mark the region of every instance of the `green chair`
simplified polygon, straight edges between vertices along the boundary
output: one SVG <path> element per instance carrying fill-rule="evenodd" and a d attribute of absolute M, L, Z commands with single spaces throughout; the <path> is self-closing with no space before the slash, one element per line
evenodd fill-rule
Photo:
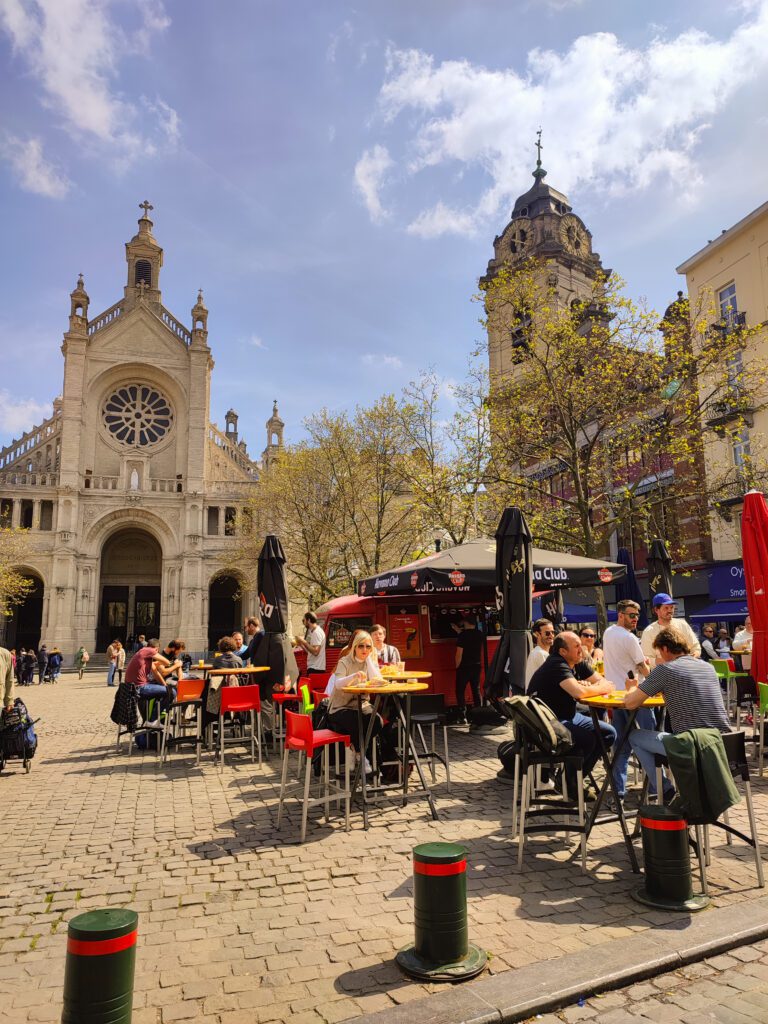
<path fill-rule="evenodd" d="M 309 687 L 304 684 L 300 686 L 301 704 L 300 711 L 302 714 L 309 715 L 314 711 L 315 707 L 314 703 L 311 702 L 310 698 Z"/>
<path fill-rule="evenodd" d="M 724 689 L 726 694 L 726 709 L 730 711 L 733 697 L 732 690 L 735 680 L 734 674 L 731 669 L 728 659 L 712 659 L 710 663 L 714 669 L 717 675 L 721 685 Z"/>
<path fill-rule="evenodd" d="M 765 747 L 764 734 L 764 726 L 768 709 L 768 683 L 757 682 L 758 692 L 758 705 L 756 709 L 757 728 L 756 741 L 759 745 L 758 752 L 758 772 L 760 777 L 763 777 L 764 763 L 764 751 Z"/>

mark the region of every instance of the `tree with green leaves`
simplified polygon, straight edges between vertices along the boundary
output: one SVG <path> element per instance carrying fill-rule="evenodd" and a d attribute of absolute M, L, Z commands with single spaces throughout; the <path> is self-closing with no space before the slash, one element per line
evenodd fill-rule
<path fill-rule="evenodd" d="M 0 614 L 8 616 L 12 614 L 15 607 L 22 603 L 33 587 L 32 582 L 20 567 L 29 558 L 29 542 L 27 530 L 9 527 L 0 527 Z"/>
<path fill-rule="evenodd" d="M 739 376 L 739 357 L 751 333 L 741 325 L 727 331 L 712 329 L 718 313 L 704 302 L 692 315 L 685 300 L 664 319 L 627 298 L 617 277 L 596 277 L 590 294 L 569 305 L 564 304 L 545 262 L 531 260 L 516 269 L 503 268 L 484 284 L 486 323 L 503 342 L 502 368 L 488 384 L 492 460 L 487 474 L 500 504 L 518 504 L 524 509 L 537 543 L 594 557 L 606 555 L 609 538 L 620 525 L 633 524 L 647 535 L 667 538 L 679 560 L 686 559 L 686 544 L 706 530 L 707 511 L 719 484 L 703 472 L 702 423 L 716 403 L 731 403 Z M 751 363 L 752 389 L 765 380 L 765 370 Z M 732 410 L 731 429 L 739 430 L 738 410 Z M 679 529 L 684 512 L 690 529 Z"/>

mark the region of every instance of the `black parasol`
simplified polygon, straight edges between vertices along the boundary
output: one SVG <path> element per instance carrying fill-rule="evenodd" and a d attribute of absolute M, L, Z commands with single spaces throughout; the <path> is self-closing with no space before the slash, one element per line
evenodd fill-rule
<path fill-rule="evenodd" d="M 672 566 L 672 561 L 665 541 L 659 538 L 653 540 L 647 560 L 649 599 L 651 605 L 654 597 L 657 593 L 666 593 L 673 597 Z"/>
<path fill-rule="evenodd" d="M 251 660 L 253 665 L 268 665 L 271 671 L 258 678 L 262 692 L 271 693 L 272 687 L 283 683 L 287 674 L 295 685 L 299 673 L 291 642 L 286 630 L 289 618 L 287 584 L 285 572 L 285 555 L 279 538 L 274 535 L 267 535 L 258 559 L 258 570 L 257 581 L 261 616 L 264 632 Z"/>
<path fill-rule="evenodd" d="M 525 668 L 531 642 L 530 627 L 533 584 L 532 579 L 531 536 L 524 514 L 518 507 L 506 508 L 496 531 L 496 599 L 500 613 L 501 637 L 488 672 L 485 687 L 485 695 L 490 698 L 498 698 L 506 695 L 510 690 L 521 694 L 524 690 Z"/>
<path fill-rule="evenodd" d="M 640 615 L 637 626 L 641 631 L 649 624 L 643 600 L 635 574 L 631 555 L 627 547 L 619 547 L 617 554 L 617 561 L 626 566 L 626 575 L 615 586 L 615 599 L 617 603 L 622 600 L 631 600 L 636 602 L 640 609 Z"/>

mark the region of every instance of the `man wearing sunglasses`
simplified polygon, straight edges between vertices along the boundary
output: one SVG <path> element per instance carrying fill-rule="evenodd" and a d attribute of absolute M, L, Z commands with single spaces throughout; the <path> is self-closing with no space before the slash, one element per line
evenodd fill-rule
<path fill-rule="evenodd" d="M 631 600 L 623 600 L 617 603 L 617 623 L 607 627 L 603 637 L 603 661 L 605 678 L 613 682 L 617 690 L 626 690 L 634 685 L 633 680 L 648 677 L 650 666 L 635 632 L 639 620 L 640 605 Z M 627 769 L 630 752 L 629 742 L 625 740 L 621 750 L 615 753 L 613 774 L 619 796 L 623 801 L 626 791 Z M 639 728 L 651 730 L 656 726 L 653 710 L 647 708 L 639 710 L 636 721 Z M 613 713 L 612 722 L 619 738 L 624 734 L 628 721 L 628 712 L 617 708 Z M 649 780 L 650 792 L 655 795 L 655 778 Z"/>
<path fill-rule="evenodd" d="M 553 624 L 549 619 L 541 618 L 535 621 L 532 628 L 533 637 L 535 646 L 528 655 L 525 673 L 525 688 L 527 692 L 531 678 L 538 668 L 542 666 L 549 656 L 555 636 L 555 629 Z"/>

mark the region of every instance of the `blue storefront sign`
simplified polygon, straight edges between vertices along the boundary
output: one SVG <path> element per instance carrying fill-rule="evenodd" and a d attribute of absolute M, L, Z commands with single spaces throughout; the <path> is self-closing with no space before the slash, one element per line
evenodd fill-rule
<path fill-rule="evenodd" d="M 714 565 L 708 571 L 710 600 L 717 601 L 746 600 L 746 590 L 743 565 L 742 561 Z"/>

